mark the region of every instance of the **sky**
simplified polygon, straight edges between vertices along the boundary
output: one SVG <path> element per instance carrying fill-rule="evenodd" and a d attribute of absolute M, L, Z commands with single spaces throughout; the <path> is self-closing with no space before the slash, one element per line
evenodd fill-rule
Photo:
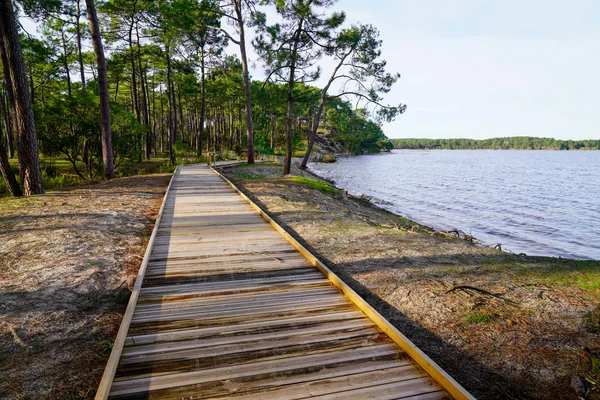
<path fill-rule="evenodd" d="M 401 73 L 402 77 L 384 100 L 389 104 L 407 103 L 407 111 L 393 122 L 384 125 L 384 133 L 391 138 L 470 138 L 479 139 L 503 136 L 534 136 L 561 139 L 600 139 L 600 1 L 472 0 L 401 0 L 389 1 L 341 0 L 331 9 L 346 11 L 348 25 L 359 22 L 372 24 L 380 30 L 383 47 L 383 57 L 388 63 L 388 71 Z M 329 75 L 333 64 L 325 61 L 321 63 L 324 77 Z M 252 75 L 262 78 L 259 61 Z"/>

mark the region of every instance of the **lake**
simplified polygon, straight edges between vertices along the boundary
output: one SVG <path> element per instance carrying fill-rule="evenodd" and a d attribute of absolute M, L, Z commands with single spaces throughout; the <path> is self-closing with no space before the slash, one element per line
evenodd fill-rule
<path fill-rule="evenodd" d="M 430 150 L 395 150 L 390 153 L 376 155 L 339 158 L 335 164 L 312 163 L 308 166 L 314 173 L 334 181 L 337 187 L 375 197 L 374 201 L 380 206 L 405 217 L 439 230 L 459 229 L 488 244 L 500 243 L 503 249 L 518 253 L 580 259 L 600 259 L 600 151 Z"/>

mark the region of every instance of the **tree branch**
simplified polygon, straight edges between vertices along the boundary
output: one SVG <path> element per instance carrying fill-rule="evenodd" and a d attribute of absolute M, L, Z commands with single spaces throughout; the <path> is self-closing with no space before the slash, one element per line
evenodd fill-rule
<path fill-rule="evenodd" d="M 226 35 L 232 42 L 239 46 L 240 45 L 240 41 L 235 39 L 225 30 L 219 27 L 211 26 L 207 26 L 207 28 L 215 30 L 220 31 Z"/>
<path fill-rule="evenodd" d="M 380 107 L 387 109 L 392 109 L 396 107 L 383 105 L 382 104 L 372 99 L 365 95 L 358 92 L 350 91 L 346 91 L 336 95 L 328 96 L 328 99 L 338 98 L 345 95 L 353 95 L 366 100 L 371 103 L 375 104 Z"/>

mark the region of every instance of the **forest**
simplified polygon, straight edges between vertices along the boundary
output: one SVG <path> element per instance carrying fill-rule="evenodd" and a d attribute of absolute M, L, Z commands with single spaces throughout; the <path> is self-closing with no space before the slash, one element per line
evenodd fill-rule
<path fill-rule="evenodd" d="M 390 139 L 395 149 L 487 149 L 498 150 L 502 149 L 523 150 L 600 150 L 600 140 L 559 140 L 551 138 L 527 137 L 503 137 L 482 140 L 468 139 Z"/>
<path fill-rule="evenodd" d="M 368 23 L 349 26 L 333 0 L 254 1 L 250 0 L 171 0 L 163 1 L 131 0 L 87 1 L 25 0 L 20 1 L 0 0 L 0 51 L 3 69 L 0 73 L 0 167 L 5 181 L 0 182 L 0 194 L 27 195 L 43 193 L 46 188 L 131 174 L 158 165 L 166 172 L 181 162 L 201 162 L 207 152 L 244 156 L 251 165 L 256 154 L 285 154 L 284 174 L 289 174 L 292 156 L 304 156 L 301 167 L 305 168 L 317 134 L 325 134 L 328 140 L 339 143 L 350 153 L 375 152 L 392 146 L 381 129 L 381 122 L 390 121 L 405 111 L 406 105 L 383 105 L 383 99 L 401 75 L 386 71 L 378 30 Z M 259 81 L 250 75 L 251 61 L 261 68 L 265 78 Z M 34 20 L 37 32 L 27 31 L 23 19 Z M 250 45 L 259 59 L 248 60 Z M 268 21 L 267 14 L 277 16 L 277 22 Z M 320 67 L 331 64 L 331 71 Z"/>

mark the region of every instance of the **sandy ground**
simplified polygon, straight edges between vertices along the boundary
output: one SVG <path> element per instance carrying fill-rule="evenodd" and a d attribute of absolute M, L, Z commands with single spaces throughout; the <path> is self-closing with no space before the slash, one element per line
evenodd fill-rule
<path fill-rule="evenodd" d="M 478 398 L 501 399 L 578 399 L 574 386 L 579 388 L 581 397 L 598 399 L 598 370 L 593 370 L 590 360 L 599 361 L 594 355 L 600 347 L 598 328 L 585 325 L 600 297 L 600 263 L 512 255 L 498 250 L 476 246 L 469 241 L 438 233 L 387 212 L 373 208 L 364 202 L 341 193 L 328 194 L 281 177 L 280 167 L 225 168 L 224 173 L 300 240 L 391 322 Z"/>
<path fill-rule="evenodd" d="M 170 175 L 150 175 L 118 179 L 106 183 L 76 187 L 70 190 L 53 191 L 45 195 L 19 199 L 0 198 L 0 399 L 46 398 L 51 399 L 74 399 L 93 398 L 111 349 L 158 210 Z"/>

